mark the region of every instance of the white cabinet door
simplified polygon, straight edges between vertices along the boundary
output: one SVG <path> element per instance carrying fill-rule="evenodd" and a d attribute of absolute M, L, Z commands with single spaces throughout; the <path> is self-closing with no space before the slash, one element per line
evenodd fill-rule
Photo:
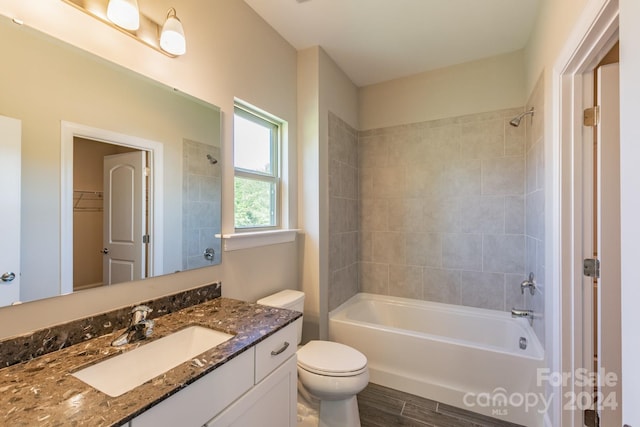
<path fill-rule="evenodd" d="M 272 427 L 295 427 L 297 423 L 297 359 L 295 354 L 248 392 L 244 396 L 207 424 L 206 427 L 245 427 L 249 426 Z"/>
<path fill-rule="evenodd" d="M 200 427 L 234 401 L 253 386 L 254 370 L 254 348 L 251 348 L 185 388 L 132 420 L 130 427 L 160 427 L 169 426 L 192 427 Z"/>
<path fill-rule="evenodd" d="M 21 209 L 20 205 L 21 159 L 21 120 L 0 116 L 0 158 L 2 162 L 0 169 L 0 193 L 2 201 L 0 212 L 0 306 L 10 305 L 20 299 L 20 215 Z"/>

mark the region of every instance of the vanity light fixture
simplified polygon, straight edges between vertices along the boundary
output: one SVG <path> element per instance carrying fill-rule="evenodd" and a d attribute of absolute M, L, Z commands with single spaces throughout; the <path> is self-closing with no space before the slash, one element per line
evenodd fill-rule
<path fill-rule="evenodd" d="M 178 18 L 174 8 L 170 8 L 167 14 L 166 20 L 163 26 L 160 38 L 160 47 L 167 52 L 174 55 L 183 55 L 186 51 L 186 41 L 182 24 Z"/>
<path fill-rule="evenodd" d="M 135 39 L 151 48 L 168 56 L 174 58 L 186 52 L 186 43 L 183 26 L 176 13 L 175 8 L 170 8 L 165 21 L 162 25 L 152 19 L 139 9 L 138 0 L 61 0 L 66 3 L 89 15 L 103 23 Z"/>
<path fill-rule="evenodd" d="M 140 14 L 137 0 L 109 0 L 107 8 L 107 18 L 116 25 L 127 30 L 135 31 L 139 29 L 140 25 Z"/>

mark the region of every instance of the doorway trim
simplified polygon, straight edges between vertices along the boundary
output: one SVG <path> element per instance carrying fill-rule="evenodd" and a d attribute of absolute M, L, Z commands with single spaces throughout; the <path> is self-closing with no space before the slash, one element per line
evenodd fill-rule
<path fill-rule="evenodd" d="M 96 141 L 133 148 L 150 152 L 152 172 L 150 179 L 150 186 L 152 197 L 151 211 L 149 217 L 149 228 L 152 234 L 152 242 L 150 249 L 149 277 L 163 274 L 163 226 L 164 222 L 163 213 L 164 200 L 163 195 L 163 144 L 159 142 L 102 129 L 65 121 L 61 121 L 61 196 L 60 215 L 61 219 L 60 252 L 60 295 L 73 293 L 73 152 L 74 138 L 79 137 Z"/>
<path fill-rule="evenodd" d="M 550 363 L 551 371 L 573 375 L 584 364 L 583 345 L 583 281 L 582 262 L 583 254 L 582 213 L 583 201 L 582 174 L 583 152 L 582 147 L 583 135 L 582 116 L 585 103 L 583 86 L 590 78 L 589 74 L 618 39 L 619 21 L 619 0 L 599 0 L 588 3 L 553 68 L 551 101 L 553 110 L 559 112 L 551 118 L 553 161 L 552 165 L 553 183 L 553 228 L 556 234 L 552 244 L 553 280 L 557 304 L 550 305 L 554 312 L 553 343 L 556 350 Z M 552 425 L 578 427 L 583 425 L 581 411 L 565 410 L 563 396 L 567 393 L 578 393 L 582 391 L 569 380 L 566 385 L 562 385 L 554 397 L 554 413 L 551 420 Z"/>

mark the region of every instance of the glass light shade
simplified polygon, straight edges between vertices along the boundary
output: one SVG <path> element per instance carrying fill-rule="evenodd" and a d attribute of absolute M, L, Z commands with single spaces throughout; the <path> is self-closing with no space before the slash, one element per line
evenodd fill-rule
<path fill-rule="evenodd" d="M 175 14 L 175 10 L 171 9 L 163 26 L 160 39 L 160 47 L 167 52 L 174 55 L 183 55 L 186 51 L 186 41 L 182 24 Z"/>
<path fill-rule="evenodd" d="M 107 16 L 109 20 L 118 26 L 128 30 L 137 30 L 140 25 L 140 15 L 137 0 L 109 0 L 107 11 Z"/>

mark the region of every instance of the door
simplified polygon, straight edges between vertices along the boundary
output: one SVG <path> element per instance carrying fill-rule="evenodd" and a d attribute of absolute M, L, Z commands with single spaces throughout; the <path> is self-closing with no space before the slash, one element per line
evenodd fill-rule
<path fill-rule="evenodd" d="M 596 295 L 597 358 L 598 388 L 596 397 L 599 401 L 597 407 L 600 413 L 600 426 L 622 426 L 621 395 L 621 270 L 620 259 L 621 255 L 620 224 L 620 182 L 619 63 L 613 63 L 601 66 L 597 70 L 597 100 L 600 107 L 600 121 L 596 129 L 597 135 L 597 221 L 597 253 L 601 265 L 600 277 L 597 282 Z"/>
<path fill-rule="evenodd" d="M 596 107 L 585 112 L 585 125 L 593 128 L 585 128 L 585 163 L 583 229 L 585 246 L 584 309 L 584 366 L 589 372 L 589 381 L 582 381 L 584 388 L 574 399 L 578 409 L 586 409 L 583 420 L 586 427 L 622 425 L 621 418 L 621 304 L 620 175 L 619 68 L 616 58 L 600 63 L 593 73 L 593 83 L 590 87 Z M 593 397 L 588 402 L 580 397 L 588 395 Z"/>
<path fill-rule="evenodd" d="M 113 155 L 104 157 L 104 208 L 103 241 L 104 245 L 103 254 L 103 283 L 106 285 L 141 279 L 145 277 L 146 264 L 145 247 L 143 240 L 146 228 L 146 215 L 145 211 L 146 201 L 146 153 L 141 151 Z"/>
<path fill-rule="evenodd" d="M 2 197 L 2 206 L 0 212 L 0 306 L 10 305 L 20 299 L 20 253 L 21 171 L 21 120 L 0 116 L 0 158 L 2 162 L 0 169 L 0 193 Z"/>

